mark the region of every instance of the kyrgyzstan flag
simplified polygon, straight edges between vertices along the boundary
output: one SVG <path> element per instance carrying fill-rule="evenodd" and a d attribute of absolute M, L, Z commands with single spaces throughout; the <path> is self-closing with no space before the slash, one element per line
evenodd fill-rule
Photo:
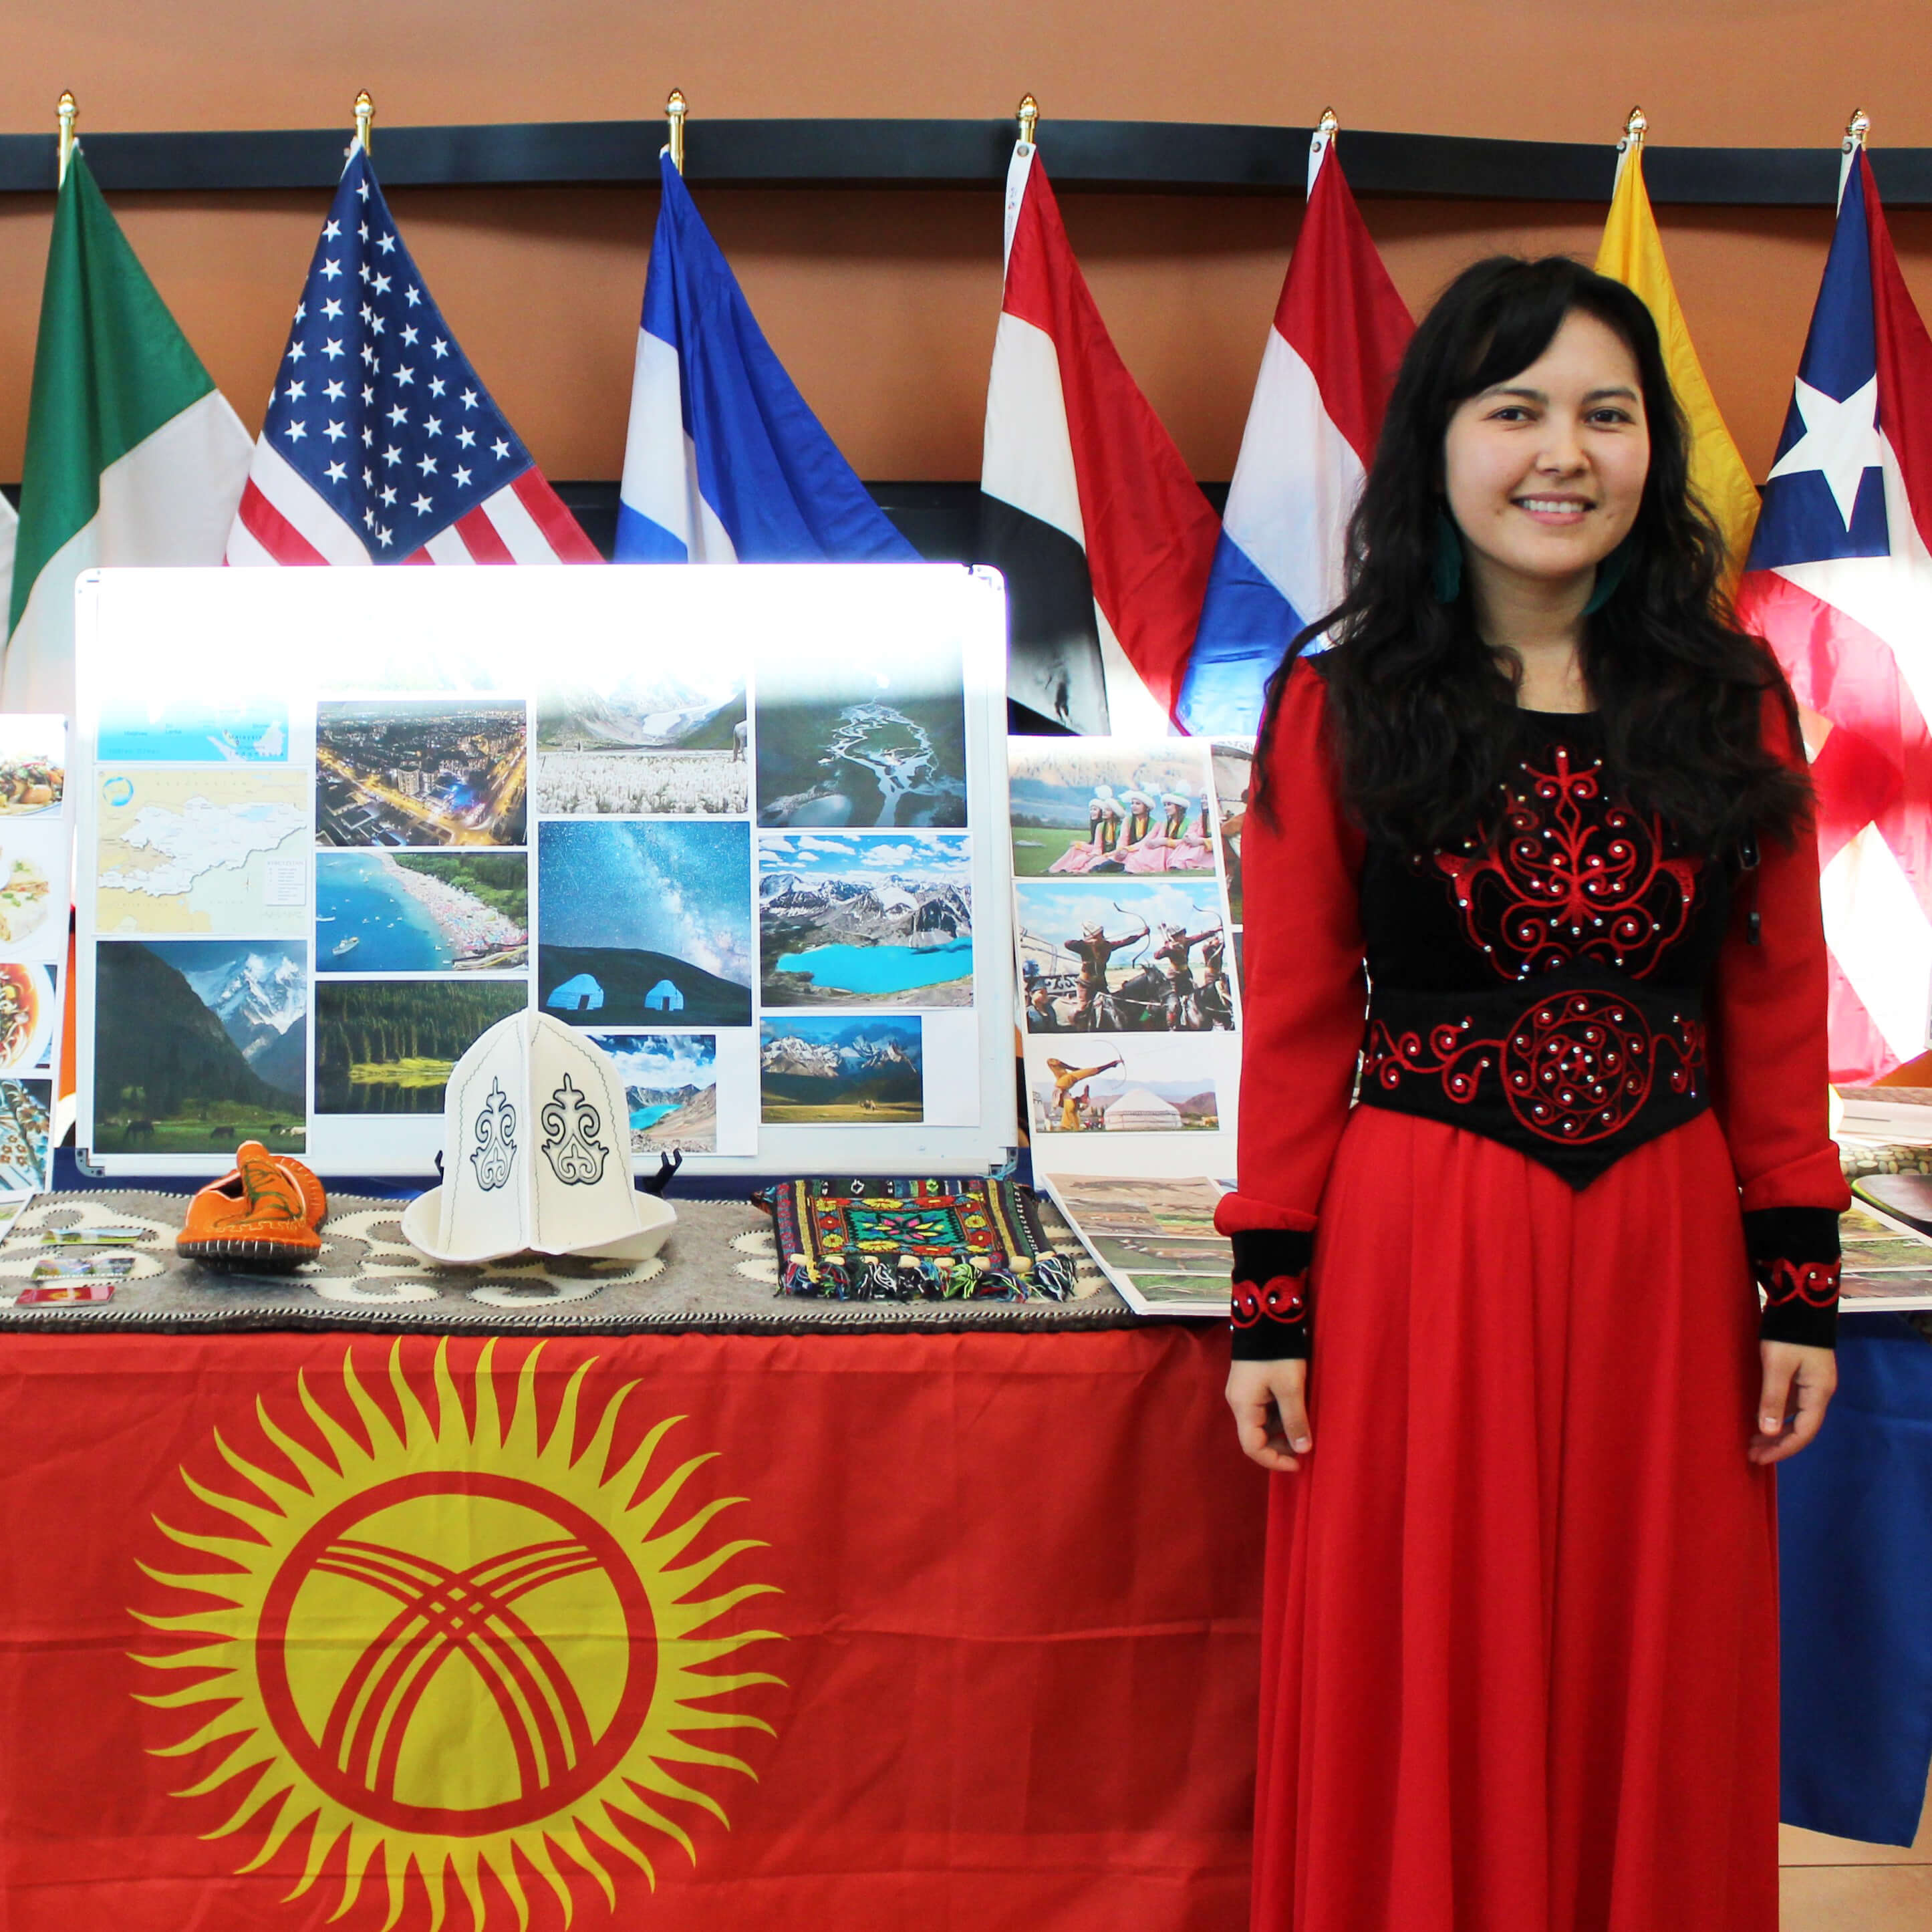
<path fill-rule="evenodd" d="M 1226 1344 L 1198 1326 L 1151 1324 L 1124 1332 L 618 1335 L 491 1347 L 421 1335 L 14 1334 L 0 1382 L 0 1923 L 10 1932 L 466 1932 L 613 1926 L 659 1932 L 1180 1931 L 1246 1922 L 1265 1480 L 1237 1455 L 1217 1394 Z"/>
<path fill-rule="evenodd" d="M 1831 1078 L 1840 1084 L 1871 1080 L 1924 1048 L 1932 986 L 1932 344 L 1901 276 L 1864 150 L 1854 146 L 1844 172 L 1832 244 L 1737 600 L 1741 620 L 1770 641 L 1804 709 L 1816 791 L 1826 933 L 1832 958 Z"/>
<path fill-rule="evenodd" d="M 1180 702 L 1179 719 L 1190 733 L 1247 736 L 1257 730 L 1265 686 L 1294 637 L 1335 608 L 1342 593 L 1347 526 L 1361 490 L 1399 365 L 1414 326 L 1370 236 L 1342 174 L 1330 116 L 1312 139 L 1306 212 L 1268 337 Z"/>
<path fill-rule="evenodd" d="M 1011 634 L 1010 694 L 1034 712 L 1080 733 L 1147 736 L 1169 731 L 1216 542 L 1219 522 L 1170 437 L 1115 350 L 1073 253 L 1035 145 L 1022 140 L 1015 148 L 1006 188 L 1005 290 L 989 383 L 983 456 L 980 556 L 1006 574 Z"/>

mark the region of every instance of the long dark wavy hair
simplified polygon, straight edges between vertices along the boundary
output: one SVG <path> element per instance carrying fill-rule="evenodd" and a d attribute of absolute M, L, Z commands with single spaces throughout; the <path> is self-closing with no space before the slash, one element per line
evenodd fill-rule
<path fill-rule="evenodd" d="M 1723 539 L 1689 483 L 1689 431 L 1672 389 L 1651 314 L 1634 292 L 1567 258 L 1494 257 L 1472 266 L 1449 285 L 1418 329 L 1396 380 L 1372 464 L 1350 526 L 1343 602 L 1295 640 L 1270 685 L 1256 764 L 1258 806 L 1269 812 L 1264 776 L 1282 691 L 1300 652 L 1325 631 L 1335 641 L 1324 667 L 1345 804 L 1369 835 L 1419 851 L 1495 830 L 1500 787 L 1519 730 L 1513 670 L 1478 637 L 1466 593 L 1445 604 L 1434 588 L 1445 433 L 1459 404 L 1534 363 L 1571 311 L 1590 314 L 1622 338 L 1637 363 L 1650 440 L 1649 466 L 1617 587 L 1585 623 L 1581 668 L 1604 728 L 1609 776 L 1633 805 L 1671 820 L 1688 850 L 1715 856 L 1751 836 L 1791 838 L 1808 802 L 1807 782 L 1760 741 L 1764 693 L 1778 692 L 1796 730 L 1789 691 L 1766 647 L 1739 629 L 1722 588 Z"/>

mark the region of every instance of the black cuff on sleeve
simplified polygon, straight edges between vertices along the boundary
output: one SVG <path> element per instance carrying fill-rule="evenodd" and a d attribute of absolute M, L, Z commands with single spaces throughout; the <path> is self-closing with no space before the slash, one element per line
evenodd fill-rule
<path fill-rule="evenodd" d="M 1748 1211 L 1743 1216 L 1747 1247 L 1756 1280 L 1766 1296 L 1760 1328 L 1762 1338 L 1810 1346 L 1834 1347 L 1840 1262 L 1838 1215 L 1829 1208 L 1781 1208 Z"/>
<path fill-rule="evenodd" d="M 1314 1236 L 1306 1231 L 1268 1229 L 1238 1232 L 1232 1237 L 1234 1255 L 1232 1312 L 1232 1353 L 1235 1360 L 1270 1360 L 1309 1357 L 1312 1307 L 1307 1289 Z"/>

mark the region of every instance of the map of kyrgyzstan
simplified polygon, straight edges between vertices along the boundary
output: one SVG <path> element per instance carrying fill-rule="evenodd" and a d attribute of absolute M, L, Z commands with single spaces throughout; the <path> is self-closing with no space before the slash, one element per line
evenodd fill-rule
<path fill-rule="evenodd" d="M 310 783 L 306 772 L 256 769 L 244 772 L 101 771 L 98 776 L 95 927 L 100 932 L 302 934 L 308 928 L 307 840 Z"/>

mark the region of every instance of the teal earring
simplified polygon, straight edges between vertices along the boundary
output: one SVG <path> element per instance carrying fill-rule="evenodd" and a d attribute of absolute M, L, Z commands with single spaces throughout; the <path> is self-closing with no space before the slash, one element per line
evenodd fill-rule
<path fill-rule="evenodd" d="M 1463 543 L 1456 525 L 1444 510 L 1438 508 L 1435 552 L 1432 568 L 1432 587 L 1437 601 L 1446 606 L 1456 603 L 1461 592 L 1464 560 Z"/>
<path fill-rule="evenodd" d="M 1627 572 L 1630 560 L 1630 540 L 1627 536 L 1599 564 L 1593 589 L 1582 611 L 1585 616 L 1594 615 L 1602 609 L 1617 590 Z"/>

